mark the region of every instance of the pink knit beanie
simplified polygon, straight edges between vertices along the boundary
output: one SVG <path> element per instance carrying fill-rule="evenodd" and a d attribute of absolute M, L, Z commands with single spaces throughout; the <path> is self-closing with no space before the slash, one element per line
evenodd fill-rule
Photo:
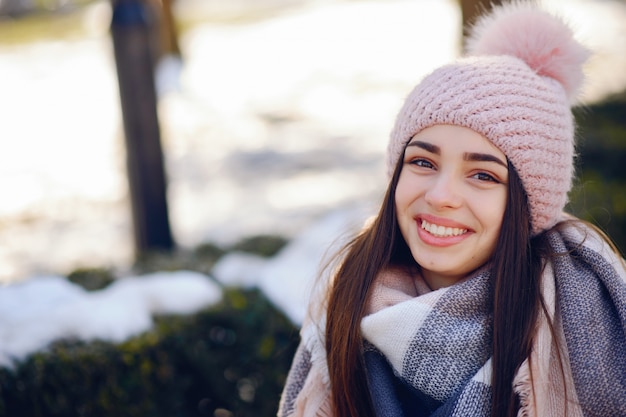
<path fill-rule="evenodd" d="M 587 49 L 577 42 L 568 26 L 559 19 L 529 3 L 516 2 L 495 7 L 490 14 L 482 17 L 472 29 L 468 44 L 469 55 L 453 63 L 439 68 L 423 79 L 408 96 L 397 118 L 388 147 L 388 173 L 392 173 L 407 144 L 413 136 L 425 128 L 438 124 L 449 124 L 467 127 L 486 137 L 505 154 L 518 173 L 529 200 L 532 235 L 536 235 L 556 224 L 567 201 L 567 195 L 572 185 L 574 149 L 574 123 L 570 108 L 583 81 L 582 65 L 589 55 Z"/>

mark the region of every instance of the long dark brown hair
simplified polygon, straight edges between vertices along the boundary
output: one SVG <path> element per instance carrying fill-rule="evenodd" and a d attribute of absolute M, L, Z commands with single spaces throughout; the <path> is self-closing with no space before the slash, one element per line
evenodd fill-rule
<path fill-rule="evenodd" d="M 513 389 L 513 377 L 522 363 L 530 354 L 536 321 L 543 302 L 540 283 L 542 260 L 546 245 L 542 235 L 531 240 L 529 208 L 527 198 L 515 169 L 509 162 L 509 181 L 507 202 L 500 234 L 492 260 L 491 278 L 493 291 L 492 378 L 492 417 L 501 416 L 516 416 L 519 406 L 519 400 Z"/>
<path fill-rule="evenodd" d="M 328 294 L 326 337 L 327 361 L 330 375 L 333 410 L 336 417 L 367 417 L 375 415 L 368 389 L 362 352 L 362 340 L 360 324 L 374 279 L 380 271 L 390 266 L 410 266 L 416 264 L 399 230 L 396 216 L 395 193 L 404 158 L 399 159 L 379 212 L 372 224 L 349 243 L 341 254 L 342 260 Z M 527 198 L 515 169 L 509 164 L 509 182 L 507 203 L 498 243 L 492 258 L 493 332 L 492 417 L 516 416 L 519 403 L 512 384 L 515 373 L 523 361 L 529 356 L 536 322 L 542 303 L 540 288 L 541 266 L 545 244 L 542 235 L 531 239 Z"/>

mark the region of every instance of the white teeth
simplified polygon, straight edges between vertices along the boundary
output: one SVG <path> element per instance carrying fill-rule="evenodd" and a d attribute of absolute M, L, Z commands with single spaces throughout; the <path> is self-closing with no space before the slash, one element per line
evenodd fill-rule
<path fill-rule="evenodd" d="M 423 219 L 421 225 L 422 229 L 426 230 L 431 234 L 438 237 L 444 237 L 457 236 L 462 234 L 467 233 L 467 229 L 454 228 L 441 226 L 439 225 L 429 223 Z"/>

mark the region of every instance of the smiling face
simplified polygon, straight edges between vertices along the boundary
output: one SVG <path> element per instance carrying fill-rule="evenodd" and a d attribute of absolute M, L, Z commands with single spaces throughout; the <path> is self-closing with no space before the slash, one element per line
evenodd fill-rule
<path fill-rule="evenodd" d="M 399 227 L 415 261 L 420 265 L 425 279 L 432 289 L 452 285 L 487 262 L 493 253 L 500 231 L 507 200 L 508 172 L 506 156 L 483 136 L 468 128 L 450 125 L 435 125 L 421 131 L 410 140 L 403 156 L 402 167 L 395 195 L 396 209 Z"/>

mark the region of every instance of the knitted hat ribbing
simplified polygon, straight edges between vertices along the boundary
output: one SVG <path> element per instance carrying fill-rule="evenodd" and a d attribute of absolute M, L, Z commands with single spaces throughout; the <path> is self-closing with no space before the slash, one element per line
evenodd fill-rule
<path fill-rule="evenodd" d="M 532 236 L 552 227 L 557 221 L 567 201 L 567 195 L 572 185 L 574 148 L 574 123 L 570 107 L 583 80 L 582 65 L 588 56 L 587 49 L 574 40 L 571 30 L 559 19 L 529 3 L 516 2 L 493 8 L 492 13 L 481 18 L 473 28 L 468 45 L 469 55 L 432 72 L 410 93 L 397 117 L 388 146 L 388 173 L 392 172 L 406 145 L 415 134 L 428 127 L 438 124 L 449 124 L 467 127 L 486 137 L 505 154 L 518 173 L 529 200 Z"/>

